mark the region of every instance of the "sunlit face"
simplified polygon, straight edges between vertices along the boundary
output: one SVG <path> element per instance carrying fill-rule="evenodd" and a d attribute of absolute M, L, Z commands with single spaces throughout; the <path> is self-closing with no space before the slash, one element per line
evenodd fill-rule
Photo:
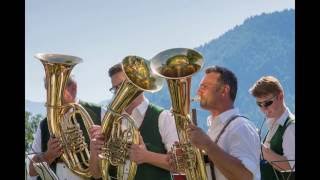
<path fill-rule="evenodd" d="M 111 88 L 113 92 L 114 90 L 114 94 L 116 94 L 117 90 L 118 90 L 121 84 L 126 78 L 125 74 L 123 72 L 119 72 L 115 74 L 111 77 L 112 88 Z"/>
<path fill-rule="evenodd" d="M 71 85 L 68 87 L 66 87 L 63 93 L 63 103 L 67 104 L 68 103 L 74 103 L 76 98 L 77 89 L 77 85 Z"/>
<path fill-rule="evenodd" d="M 270 94 L 260 97 L 256 97 L 256 103 L 259 107 L 261 111 L 265 114 L 267 118 L 278 118 L 281 114 L 281 110 L 282 100 L 283 95 L 281 93 L 277 95 Z"/>
<path fill-rule="evenodd" d="M 221 86 L 221 85 L 218 81 L 220 74 L 213 72 L 206 74 L 203 78 L 200 83 L 200 85 L 197 91 L 197 95 L 199 95 L 201 100 L 200 101 L 200 106 L 205 109 L 209 110 L 214 109 L 219 101 L 221 94 L 221 90 L 220 92 Z"/>

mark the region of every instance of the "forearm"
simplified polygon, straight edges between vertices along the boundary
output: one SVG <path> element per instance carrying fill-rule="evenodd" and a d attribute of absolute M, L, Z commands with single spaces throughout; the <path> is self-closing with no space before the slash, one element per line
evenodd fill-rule
<path fill-rule="evenodd" d="M 100 178 L 101 176 L 100 161 L 99 157 L 97 155 L 93 155 L 93 153 L 90 154 L 89 166 L 89 170 L 93 177 L 96 178 Z"/>
<path fill-rule="evenodd" d="M 249 179 L 253 179 L 253 176 L 251 172 L 242 164 L 240 160 L 228 154 L 214 143 L 215 142 L 208 143 L 205 149 L 209 157 L 213 162 L 214 164 L 221 172 L 227 179 L 243 179 L 247 180 Z"/>
<path fill-rule="evenodd" d="M 147 151 L 145 155 L 145 163 L 147 163 L 161 168 L 170 171 L 170 169 L 169 162 L 165 159 L 167 158 L 166 154 L 154 153 L 156 152 Z"/>
<path fill-rule="evenodd" d="M 276 153 L 271 150 L 269 150 L 268 154 L 264 156 L 265 160 L 267 160 L 273 167 L 279 171 L 281 171 L 290 170 L 291 168 L 289 162 L 288 162 L 286 157 L 284 156 L 282 156 Z"/>
<path fill-rule="evenodd" d="M 55 160 L 51 158 L 45 153 L 43 154 L 38 154 L 34 156 L 33 156 L 32 160 L 29 165 L 29 175 L 32 176 L 37 176 L 38 174 L 34 167 L 33 163 L 36 162 L 45 162 L 49 165 Z"/>
<path fill-rule="evenodd" d="M 35 169 L 33 165 L 34 158 L 33 160 L 32 158 L 33 161 L 30 162 L 29 167 L 29 175 L 32 176 L 37 176 L 38 174 Z"/>

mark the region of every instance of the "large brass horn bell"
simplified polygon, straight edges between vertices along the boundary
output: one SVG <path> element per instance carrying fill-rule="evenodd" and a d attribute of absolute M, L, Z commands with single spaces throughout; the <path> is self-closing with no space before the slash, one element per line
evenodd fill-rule
<path fill-rule="evenodd" d="M 193 146 L 191 144 L 186 131 L 188 125 L 193 123 L 190 116 L 190 97 L 191 77 L 200 70 L 203 65 L 203 56 L 195 50 L 183 48 L 176 48 L 170 49 L 161 52 L 152 58 L 150 66 L 154 73 L 166 79 L 170 93 L 172 105 L 172 112 L 174 116 L 177 131 L 179 139 L 179 144 L 173 146 L 172 150 L 174 157 L 175 164 L 178 170 L 179 171 L 184 171 L 188 180 L 206 180 L 207 178 L 205 166 L 200 150 Z"/>
<path fill-rule="evenodd" d="M 63 92 L 65 88 L 71 72 L 74 66 L 82 61 L 82 59 L 78 57 L 60 54 L 53 54 L 39 53 L 34 56 L 41 61 L 45 69 L 45 73 L 47 92 L 47 103 L 46 101 L 48 127 L 50 135 L 58 138 L 62 141 L 63 151 L 61 158 L 74 173 L 87 178 L 91 177 L 89 170 L 89 159 L 90 157 L 88 145 L 85 141 L 82 130 L 81 130 L 76 118 L 76 114 L 78 114 L 82 117 L 86 130 L 86 132 L 89 136 L 89 128 L 93 125 L 93 121 L 87 111 L 79 104 L 74 103 L 68 104 L 63 104 Z"/>
<path fill-rule="evenodd" d="M 102 132 L 105 137 L 105 144 L 103 149 L 103 153 L 99 154 L 101 161 L 102 178 L 106 180 L 110 179 L 109 172 L 110 165 L 116 166 L 116 179 L 123 180 L 127 179 L 129 180 L 133 180 L 135 176 L 137 168 L 136 162 L 128 161 L 128 146 L 131 144 L 139 144 L 139 132 L 134 121 L 130 116 L 121 114 L 126 107 L 135 100 L 136 97 L 140 95 L 143 91 L 150 92 L 157 92 L 163 87 L 163 80 L 152 73 L 149 66 L 149 61 L 137 56 L 126 56 L 122 62 L 122 68 L 126 78 L 122 83 L 112 101 L 108 106 L 108 109 L 102 121 Z M 123 120 L 126 120 L 128 125 L 127 129 L 123 129 L 121 127 Z M 126 161 L 129 162 L 128 172 L 125 172 L 125 168 L 124 168 Z"/>

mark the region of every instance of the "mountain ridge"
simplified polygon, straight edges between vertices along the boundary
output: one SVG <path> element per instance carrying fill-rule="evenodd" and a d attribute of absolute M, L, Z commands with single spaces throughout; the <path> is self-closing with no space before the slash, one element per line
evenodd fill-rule
<path fill-rule="evenodd" d="M 214 65 L 218 65 L 226 67 L 234 72 L 238 79 L 238 91 L 235 103 L 242 113 L 248 116 L 250 120 L 254 122 L 257 126 L 261 123 L 263 117 L 255 103 L 255 99 L 250 95 L 248 91 L 252 84 L 262 76 L 268 75 L 272 75 L 278 78 L 283 86 L 285 92 L 286 102 L 290 110 L 293 112 L 295 111 L 295 20 L 295 10 L 291 9 L 281 11 L 277 11 L 270 13 L 264 13 L 247 18 L 241 25 L 237 25 L 227 31 L 217 38 L 211 40 L 193 49 L 200 52 L 203 56 L 205 61 L 203 69 L 192 77 L 191 88 L 190 92 L 192 97 L 195 95 L 199 83 L 206 67 Z M 158 92 L 153 94 L 149 93 L 144 93 L 151 102 L 167 108 L 168 109 L 172 106 L 167 85 L 164 85 L 162 89 Z M 191 108 L 196 108 L 198 111 L 198 125 L 206 131 L 207 125 L 206 119 L 209 113 L 201 109 L 198 104 L 191 103 Z M 106 105 L 109 100 L 104 100 L 98 103 Z M 26 102 L 26 111 L 28 104 Z"/>

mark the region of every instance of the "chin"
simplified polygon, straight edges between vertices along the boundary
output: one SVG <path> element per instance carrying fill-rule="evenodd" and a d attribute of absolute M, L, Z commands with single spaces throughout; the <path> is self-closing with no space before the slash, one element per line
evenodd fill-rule
<path fill-rule="evenodd" d="M 200 103 L 200 107 L 203 109 L 209 110 L 208 109 L 210 108 L 205 104 Z"/>

